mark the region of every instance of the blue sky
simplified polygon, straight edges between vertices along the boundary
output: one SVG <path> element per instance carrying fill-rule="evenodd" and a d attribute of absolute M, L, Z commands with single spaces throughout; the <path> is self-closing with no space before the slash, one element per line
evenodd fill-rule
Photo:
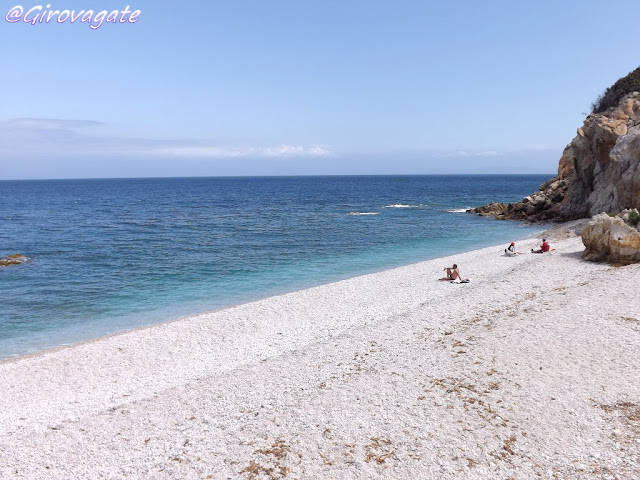
<path fill-rule="evenodd" d="M 554 173 L 563 148 L 571 140 L 595 97 L 614 81 L 640 65 L 637 43 L 640 1 L 540 1 L 536 2 L 488 1 L 240 1 L 169 2 L 129 0 L 130 10 L 142 10 L 137 24 L 104 24 L 94 31 L 85 23 L 7 23 L 5 16 L 17 3 L 26 9 L 42 4 L 45 10 L 123 10 L 128 2 L 59 0 L 23 2 L 0 2 L 0 53 L 3 59 L 0 92 L 0 179 L 154 176 L 441 173 Z"/>

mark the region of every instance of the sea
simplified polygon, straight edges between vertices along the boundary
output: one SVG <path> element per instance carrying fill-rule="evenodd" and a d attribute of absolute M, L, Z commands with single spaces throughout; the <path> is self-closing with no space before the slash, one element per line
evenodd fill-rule
<path fill-rule="evenodd" d="M 167 178 L 0 181 L 0 256 L 22 253 L 31 259 L 22 265 L 0 268 L 0 360 L 247 302 L 399 266 L 525 238 L 543 229 L 512 221 L 497 221 L 464 212 L 468 208 L 495 201 L 514 202 L 537 190 L 551 175 L 468 175 Z"/>

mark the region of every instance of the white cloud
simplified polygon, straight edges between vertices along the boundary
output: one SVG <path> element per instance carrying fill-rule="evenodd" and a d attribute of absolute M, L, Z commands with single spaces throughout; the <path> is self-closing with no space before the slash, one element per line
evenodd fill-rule
<path fill-rule="evenodd" d="M 556 146 L 542 145 L 531 145 L 529 146 L 525 146 L 513 151 L 518 152 L 535 152 L 554 151 L 552 152 L 561 151 L 565 147 L 561 145 Z"/>
<path fill-rule="evenodd" d="M 245 154 L 241 149 L 214 147 L 216 146 L 196 146 L 183 145 L 179 146 L 169 146 L 150 149 L 144 153 L 160 155 L 183 157 L 200 157 L 204 158 L 211 157 L 237 157 L 242 156 Z"/>
<path fill-rule="evenodd" d="M 484 151 L 462 150 L 457 150 L 455 151 L 443 151 L 442 155 L 446 157 L 457 157 L 462 158 L 482 156 L 481 157 L 497 156 L 501 154 L 496 151 Z"/>
<path fill-rule="evenodd" d="M 53 119 L 31 118 L 9 118 L 4 121 L 9 127 L 29 129 L 62 130 L 84 127 L 103 125 L 103 123 L 101 122 L 86 120 L 75 120 Z"/>
<path fill-rule="evenodd" d="M 333 155 L 333 152 L 324 146 L 316 145 L 307 146 L 282 144 L 274 146 L 224 146 L 178 144 L 153 148 L 146 152 L 150 154 L 181 157 L 214 158 L 257 157 L 294 157 L 327 156 Z"/>
<path fill-rule="evenodd" d="M 77 132 L 79 128 L 104 125 L 100 122 L 85 120 L 45 119 L 37 118 L 9 118 L 0 120 L 0 153 L 16 156 L 21 154 L 48 156 L 57 153 L 67 156 L 103 156 L 108 155 L 148 157 L 158 156 L 184 158 L 205 158 L 268 157 L 316 157 L 333 155 L 332 151 L 325 146 L 319 145 L 298 145 L 288 144 L 266 145 L 240 145 L 234 146 L 210 144 L 200 141 L 162 140 L 100 136 Z"/>

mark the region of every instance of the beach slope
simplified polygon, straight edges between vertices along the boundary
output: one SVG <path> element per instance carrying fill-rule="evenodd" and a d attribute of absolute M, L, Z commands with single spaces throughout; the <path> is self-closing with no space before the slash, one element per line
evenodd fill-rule
<path fill-rule="evenodd" d="M 421 479 L 640 478 L 640 296 L 640 264 L 619 268 L 582 261 L 582 242 L 576 237 L 553 242 L 551 254 L 504 257 L 502 247 L 493 247 L 364 276 L 73 346 L 0 363 L 0 479 L 120 479 L 124 478 L 193 479 Z M 471 283 L 457 284 L 436 281 L 454 261 Z M 527 252 L 540 240 L 518 242 L 518 249 Z"/>

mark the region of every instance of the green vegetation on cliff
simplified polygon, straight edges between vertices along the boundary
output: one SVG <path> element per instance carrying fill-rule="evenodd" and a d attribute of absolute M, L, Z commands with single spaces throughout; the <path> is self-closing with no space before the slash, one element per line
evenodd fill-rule
<path fill-rule="evenodd" d="M 606 89 L 604 93 L 600 95 L 592 105 L 592 113 L 601 113 L 611 107 L 617 106 L 621 99 L 626 95 L 635 91 L 640 91 L 640 67 L 639 67 L 624 77 L 619 79 L 610 87 Z"/>

